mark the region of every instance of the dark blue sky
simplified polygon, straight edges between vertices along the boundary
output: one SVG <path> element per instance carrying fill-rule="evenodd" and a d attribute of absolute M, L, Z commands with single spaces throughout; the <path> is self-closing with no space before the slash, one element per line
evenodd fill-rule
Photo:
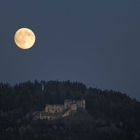
<path fill-rule="evenodd" d="M 42 1 L 36 0 L 0 0 L 0 76 L 0 81 L 13 83 L 30 80 L 66 80 L 79 81 L 84 83 L 87 85 L 105 89 L 112 89 L 124 92 L 133 97 L 140 99 L 140 0 L 62 0 L 46 0 Z M 37 39 L 35 46 L 29 50 L 21 50 L 16 47 L 13 40 L 14 32 L 21 27 L 27 27 L 32 29 L 36 33 Z"/>

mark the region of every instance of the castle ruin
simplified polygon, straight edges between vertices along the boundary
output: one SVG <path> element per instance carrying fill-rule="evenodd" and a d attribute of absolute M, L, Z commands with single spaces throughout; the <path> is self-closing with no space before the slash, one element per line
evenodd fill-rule
<path fill-rule="evenodd" d="M 65 100 L 63 105 L 53 105 L 47 104 L 45 107 L 44 111 L 40 112 L 40 116 L 39 118 L 43 120 L 43 119 L 52 120 L 60 118 L 66 117 L 80 109 L 85 110 L 86 105 L 85 104 L 85 100 Z"/>

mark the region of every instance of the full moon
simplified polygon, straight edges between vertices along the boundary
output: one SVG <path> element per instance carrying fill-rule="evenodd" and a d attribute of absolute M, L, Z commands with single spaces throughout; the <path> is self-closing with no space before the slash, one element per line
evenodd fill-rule
<path fill-rule="evenodd" d="M 27 28 L 22 28 L 18 30 L 17 30 L 14 37 L 14 40 L 17 46 L 22 49 L 28 49 L 32 47 L 33 47 L 34 44 L 36 39 L 35 35 L 33 31 Z"/>

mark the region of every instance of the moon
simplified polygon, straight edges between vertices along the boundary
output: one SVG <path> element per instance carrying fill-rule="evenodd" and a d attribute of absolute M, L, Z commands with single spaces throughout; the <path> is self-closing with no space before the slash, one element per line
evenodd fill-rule
<path fill-rule="evenodd" d="M 21 28 L 17 30 L 14 37 L 15 44 L 21 49 L 28 49 L 32 48 L 35 43 L 36 38 L 34 33 L 31 29 L 27 28 Z"/>

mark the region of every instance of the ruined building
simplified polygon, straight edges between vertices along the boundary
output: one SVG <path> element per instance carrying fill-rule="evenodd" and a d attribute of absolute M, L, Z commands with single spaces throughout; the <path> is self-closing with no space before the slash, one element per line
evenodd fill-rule
<path fill-rule="evenodd" d="M 60 118 L 66 117 L 80 109 L 84 110 L 86 105 L 85 104 L 85 100 L 77 100 L 79 101 L 73 100 L 65 100 L 63 105 L 51 105 L 47 104 L 45 107 L 44 111 L 40 112 L 39 118 L 42 119 L 52 120 Z"/>

